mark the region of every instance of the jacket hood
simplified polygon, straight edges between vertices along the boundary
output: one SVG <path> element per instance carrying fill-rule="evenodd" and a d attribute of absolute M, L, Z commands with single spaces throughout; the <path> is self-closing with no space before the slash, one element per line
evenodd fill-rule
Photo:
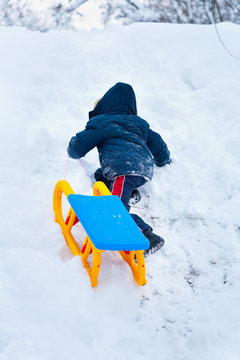
<path fill-rule="evenodd" d="M 94 110 L 89 112 L 89 119 L 90 119 L 98 115 L 105 114 L 114 114 L 137 115 L 136 99 L 135 94 L 133 88 L 129 84 L 118 82 L 112 87 L 107 91 L 98 103 Z"/>

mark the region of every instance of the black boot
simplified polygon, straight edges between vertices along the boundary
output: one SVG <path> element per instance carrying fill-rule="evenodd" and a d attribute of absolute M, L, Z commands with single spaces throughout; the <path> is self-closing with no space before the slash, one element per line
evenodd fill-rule
<path fill-rule="evenodd" d="M 150 243 L 150 248 L 144 251 L 144 256 L 151 254 L 162 248 L 165 242 L 164 239 L 157 235 L 153 233 L 151 228 L 147 229 L 148 230 L 143 231 L 143 233 Z"/>
<path fill-rule="evenodd" d="M 131 197 L 129 201 L 129 205 L 131 206 L 136 204 L 137 203 L 141 200 L 141 196 L 139 190 L 135 189 L 132 192 Z"/>

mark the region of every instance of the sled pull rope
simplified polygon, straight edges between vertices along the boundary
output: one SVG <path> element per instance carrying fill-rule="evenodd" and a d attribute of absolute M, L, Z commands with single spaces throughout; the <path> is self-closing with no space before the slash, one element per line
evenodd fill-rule
<path fill-rule="evenodd" d="M 90 187 L 92 187 L 92 182 L 88 174 L 86 169 L 83 164 L 81 159 L 79 159 L 80 161 L 80 163 L 84 171 L 84 173 L 86 177 L 88 180 Z"/>
<path fill-rule="evenodd" d="M 88 180 L 90 186 L 92 187 L 92 183 L 90 178 L 86 170 L 86 169 L 83 164 L 81 160 L 82 159 L 79 159 L 85 175 Z M 67 174 L 68 163 L 69 157 L 68 153 L 67 153 L 65 165 L 65 169 L 64 180 L 66 180 Z"/>
<path fill-rule="evenodd" d="M 67 173 L 68 161 L 69 157 L 68 152 L 66 158 L 65 169 L 64 180 L 66 180 Z"/>

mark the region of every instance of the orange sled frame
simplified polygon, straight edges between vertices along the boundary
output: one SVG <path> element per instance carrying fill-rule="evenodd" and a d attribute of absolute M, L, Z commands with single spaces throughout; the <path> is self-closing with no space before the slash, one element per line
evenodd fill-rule
<path fill-rule="evenodd" d="M 96 286 L 98 282 L 98 277 L 101 266 L 101 254 L 105 250 L 97 249 L 87 234 L 86 238 L 81 249 L 72 235 L 71 231 L 76 219 L 76 215 L 71 206 L 67 216 L 68 222 L 64 220 L 62 210 L 62 196 L 63 192 L 67 199 L 70 194 L 74 194 L 73 190 L 67 181 L 61 180 L 55 185 L 53 200 L 53 209 L 55 213 L 55 220 L 60 226 L 67 244 L 74 256 L 76 255 L 81 256 L 83 264 L 89 275 L 92 287 Z M 140 285 L 145 285 L 147 281 L 145 277 L 145 269 L 144 250 L 132 250 L 130 251 L 119 251 L 120 254 L 124 261 L 126 261 L 130 267 L 135 281 Z M 112 195 L 103 182 L 96 182 L 93 187 L 93 195 L 96 196 Z M 92 252 L 92 265 L 89 264 L 88 257 Z"/>

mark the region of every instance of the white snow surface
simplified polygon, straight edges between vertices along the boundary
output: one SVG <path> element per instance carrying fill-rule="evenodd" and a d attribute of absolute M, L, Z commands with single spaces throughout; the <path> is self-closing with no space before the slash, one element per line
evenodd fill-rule
<path fill-rule="evenodd" d="M 32 32 L 22 28 L 0 28 L 0 60 L 1 164 L 0 315 L 0 360 L 130 359 L 139 360 L 240 360 L 240 140 L 240 117 L 239 106 L 240 84 L 240 63 L 227 54 L 218 40 L 213 26 L 154 24 L 147 23 L 128 26 L 110 26 L 102 30 L 70 32 L 64 31 Z M 166 242 L 164 249 L 146 258 L 147 286 L 141 287 L 134 282 L 130 269 L 117 253 L 104 252 L 98 287 L 93 289 L 79 257 L 73 257 L 65 242 L 59 225 L 55 223 L 52 207 L 53 190 L 57 181 L 65 177 L 66 149 L 71 136 L 84 129 L 95 100 L 118 81 L 130 83 L 135 90 L 138 104 L 138 112 L 166 141 L 171 152 L 172 164 L 155 170 L 153 181 L 141 188 L 142 200 L 133 211 L 141 215 Z M 76 193 L 91 194 L 91 184 L 79 160 L 68 160 L 66 177 Z M 240 53 L 240 27 L 229 23 L 218 25 L 222 38 L 228 47 L 237 57 Z M 96 148 L 81 161 L 91 179 L 95 169 L 99 166 Z M 84 230 L 77 224 L 75 230 L 80 246 L 84 238 Z"/>

